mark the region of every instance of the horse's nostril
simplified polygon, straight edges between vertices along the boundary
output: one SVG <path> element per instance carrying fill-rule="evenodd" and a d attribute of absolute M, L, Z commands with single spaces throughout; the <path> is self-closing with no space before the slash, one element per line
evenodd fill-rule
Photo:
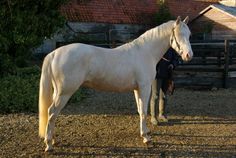
<path fill-rule="evenodd" d="M 186 56 L 187 59 L 191 59 L 191 57 L 189 53 L 187 53 Z"/>

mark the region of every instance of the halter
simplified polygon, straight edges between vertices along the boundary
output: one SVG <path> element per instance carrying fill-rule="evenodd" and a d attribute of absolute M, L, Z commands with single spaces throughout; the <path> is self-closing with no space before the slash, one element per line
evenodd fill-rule
<path fill-rule="evenodd" d="M 174 27 L 172 30 L 172 36 L 170 42 L 172 46 L 173 41 L 175 41 L 177 47 L 180 52 L 179 54 L 180 56 L 184 53 L 181 51 L 180 45 L 177 41 L 175 34 L 174 28 L 175 29 Z"/>

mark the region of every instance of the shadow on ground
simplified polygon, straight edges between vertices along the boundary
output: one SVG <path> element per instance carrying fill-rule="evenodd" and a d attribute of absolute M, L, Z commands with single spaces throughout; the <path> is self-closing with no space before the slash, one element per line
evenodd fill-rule
<path fill-rule="evenodd" d="M 168 96 L 167 108 L 166 110 L 168 115 L 181 116 L 196 116 L 219 117 L 227 117 L 236 116 L 236 101 L 235 97 L 236 95 L 236 91 L 228 89 L 228 90 L 223 89 L 219 90 L 211 91 L 209 90 L 205 91 L 201 91 L 186 89 L 178 89 L 173 96 Z M 63 112 L 69 114 L 96 114 L 119 115 L 126 114 L 130 115 L 137 114 L 137 109 L 135 100 L 132 92 L 126 93 L 113 93 L 96 91 L 88 89 L 85 89 L 87 93 L 85 99 L 80 102 L 68 105 Z"/>
<path fill-rule="evenodd" d="M 101 146 L 90 146 L 70 145 L 72 144 L 58 146 L 59 148 L 63 148 L 63 151 L 56 151 L 49 154 L 50 155 L 62 157 L 69 157 L 67 156 L 74 157 L 88 156 L 95 157 L 130 157 L 134 156 L 141 157 L 143 156 L 148 157 L 174 157 L 197 157 L 201 156 L 206 157 L 229 157 L 234 158 L 236 155 L 235 146 L 207 145 L 202 145 L 194 144 L 186 146 L 187 145 L 162 143 L 155 142 L 151 145 L 146 147 L 123 147 Z M 176 137 L 178 136 L 173 136 Z"/>

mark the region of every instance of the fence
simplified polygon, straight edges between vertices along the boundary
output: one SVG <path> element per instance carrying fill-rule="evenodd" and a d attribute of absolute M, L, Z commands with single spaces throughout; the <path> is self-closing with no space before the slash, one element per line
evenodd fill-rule
<path fill-rule="evenodd" d="M 227 88 L 231 87 L 236 89 L 236 40 L 214 40 L 204 41 L 192 41 L 191 43 L 194 54 L 193 60 L 187 63 L 181 62 L 175 71 L 174 77 L 177 86 L 186 87 L 209 88 L 215 87 L 220 88 L 220 87 Z M 116 43 L 110 40 L 104 43 L 99 43 L 87 42 L 90 44 L 102 47 L 109 47 L 109 48 L 118 46 L 124 43 Z M 58 47 L 59 46 L 69 43 L 58 43 Z"/>
<path fill-rule="evenodd" d="M 215 41 L 211 40 L 212 41 L 192 41 L 191 43 L 194 54 L 194 58 L 190 62 L 186 63 L 182 62 L 177 68 L 175 72 L 175 79 L 177 86 L 202 87 L 200 88 L 220 87 L 227 88 L 231 87 L 236 88 L 236 41 L 231 40 L 219 41 L 220 40 Z"/>
<path fill-rule="evenodd" d="M 75 32 L 76 34 L 76 36 L 71 39 L 69 39 L 71 40 L 66 42 L 64 41 L 58 42 L 57 40 L 56 44 L 56 48 L 60 47 L 60 46 L 72 43 L 82 43 L 89 44 L 101 47 L 110 48 L 115 47 L 130 41 L 133 39 L 137 38 L 140 34 L 139 32 L 133 32 L 129 30 L 125 29 L 109 29 L 108 32 L 104 31 L 105 32 L 98 31 L 97 33 L 96 31 L 90 32 Z"/>

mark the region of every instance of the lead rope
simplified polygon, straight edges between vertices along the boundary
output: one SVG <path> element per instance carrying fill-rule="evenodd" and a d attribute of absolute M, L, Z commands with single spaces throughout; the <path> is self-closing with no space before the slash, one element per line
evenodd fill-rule
<path fill-rule="evenodd" d="M 164 57 L 162 57 L 162 59 L 168 62 L 170 62 L 170 60 L 169 60 Z"/>

